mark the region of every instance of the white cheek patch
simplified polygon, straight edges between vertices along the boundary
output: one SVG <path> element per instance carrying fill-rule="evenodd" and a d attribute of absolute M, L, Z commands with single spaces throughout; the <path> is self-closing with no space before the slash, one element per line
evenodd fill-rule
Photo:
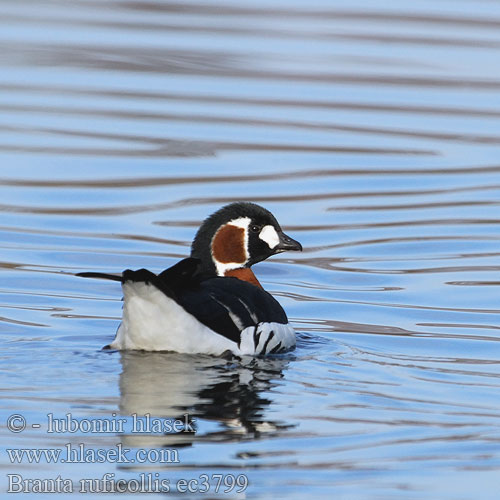
<path fill-rule="evenodd" d="M 279 243 L 279 237 L 274 227 L 270 225 L 265 225 L 259 234 L 260 239 L 266 242 L 270 249 L 274 249 Z"/>

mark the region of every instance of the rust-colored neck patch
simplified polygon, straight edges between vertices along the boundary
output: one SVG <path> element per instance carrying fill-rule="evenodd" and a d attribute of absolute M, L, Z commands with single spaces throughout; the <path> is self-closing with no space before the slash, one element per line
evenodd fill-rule
<path fill-rule="evenodd" d="M 219 229 L 212 240 L 212 254 L 214 259 L 220 264 L 237 263 L 244 264 L 247 259 L 245 245 L 245 229 L 230 224 L 226 224 Z"/>
<path fill-rule="evenodd" d="M 229 270 L 225 272 L 224 276 L 229 277 L 235 277 L 243 281 L 246 281 L 256 286 L 263 288 L 253 272 L 250 268 L 238 268 L 240 269 Z"/>

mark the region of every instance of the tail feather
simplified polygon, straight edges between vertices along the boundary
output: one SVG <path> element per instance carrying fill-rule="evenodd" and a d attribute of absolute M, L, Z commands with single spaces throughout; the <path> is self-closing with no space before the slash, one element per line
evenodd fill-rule
<path fill-rule="evenodd" d="M 88 278 L 95 278 L 106 279 L 115 281 L 122 282 L 124 281 L 123 276 L 116 275 L 104 273 L 94 272 L 80 272 L 82 273 L 77 273 L 76 276 Z"/>
<path fill-rule="evenodd" d="M 199 260 L 192 258 L 186 258 L 158 275 L 146 269 L 133 270 L 127 269 L 121 275 L 117 275 L 97 272 L 85 272 L 77 273 L 76 276 L 88 278 L 97 278 L 117 281 L 123 284 L 128 283 L 140 283 L 151 284 L 176 301 L 178 301 L 178 293 L 191 283 L 199 265 Z"/>
<path fill-rule="evenodd" d="M 95 272 L 85 272 L 77 273 L 76 276 L 88 278 L 95 278 L 106 279 L 116 281 L 123 283 L 130 281 L 135 282 L 147 282 L 145 283 L 154 282 L 157 280 L 157 276 L 153 273 L 145 269 L 142 269 L 135 271 L 127 269 L 121 275 L 117 275 L 105 273 Z"/>

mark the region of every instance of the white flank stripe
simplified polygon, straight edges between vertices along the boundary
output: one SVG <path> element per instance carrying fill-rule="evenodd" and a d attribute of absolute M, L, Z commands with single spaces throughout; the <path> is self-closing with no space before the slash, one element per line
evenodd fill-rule
<path fill-rule="evenodd" d="M 241 337 L 240 348 L 241 354 L 254 355 L 265 354 L 269 354 L 271 350 L 280 344 L 279 352 L 284 352 L 293 349 L 296 343 L 296 337 L 294 329 L 291 325 L 271 322 L 269 323 L 261 323 L 256 326 L 248 327 L 241 332 Z M 257 339 L 257 345 L 254 344 Z"/>

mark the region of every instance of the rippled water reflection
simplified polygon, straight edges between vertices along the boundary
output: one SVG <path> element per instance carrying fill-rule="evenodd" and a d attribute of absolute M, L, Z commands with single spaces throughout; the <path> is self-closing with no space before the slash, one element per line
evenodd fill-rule
<path fill-rule="evenodd" d="M 497 498 L 500 462 L 499 327 L 500 71 L 500 9 L 490 1 L 422 1 L 415 4 L 320 1 L 310 5 L 276 0 L 270 3 L 156 2 L 64 0 L 48 4 L 26 0 L 2 3 L 0 98 L 0 200 L 1 464 L 3 475 L 15 472 L 26 478 L 63 476 L 77 483 L 82 478 L 101 478 L 107 471 L 129 481 L 147 472 L 169 480 L 199 478 L 201 474 L 247 474 L 250 484 L 245 493 L 211 493 L 218 498 L 304 498 L 304 492 L 319 498 Z M 73 273 L 88 270 L 116 272 L 128 267 L 161 270 L 187 254 L 193 234 L 202 219 L 225 202 L 243 199 L 263 203 L 304 246 L 303 254 L 285 254 L 256 266 L 259 281 L 281 301 L 299 332 L 297 351 L 270 359 L 234 360 L 166 353 L 111 353 L 99 351 L 113 336 L 122 312 L 118 285 L 77 279 Z M 56 448 L 83 442 L 91 449 L 112 448 L 119 443 L 134 448 L 171 447 L 179 450 L 180 464 L 11 464 L 5 449 L 21 447 Z M 146 413 L 175 418 L 187 413 L 196 420 L 197 432 L 160 436 L 46 433 L 46 413 L 87 419 Z M 8 415 L 22 413 L 30 424 L 23 433 L 10 433 L 5 425 Z"/>

